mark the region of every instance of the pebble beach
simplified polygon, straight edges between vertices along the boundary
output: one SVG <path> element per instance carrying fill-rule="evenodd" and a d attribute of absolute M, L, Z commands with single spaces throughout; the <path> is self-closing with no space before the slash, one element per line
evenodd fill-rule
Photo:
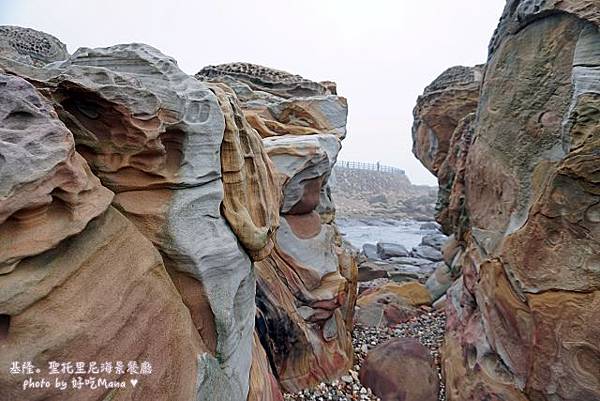
<path fill-rule="evenodd" d="M 353 332 L 353 343 L 355 354 L 355 364 L 351 370 L 339 379 L 326 383 L 320 383 L 317 387 L 292 394 L 285 394 L 283 398 L 287 401 L 307 400 L 312 401 L 354 401 L 358 400 L 371 401 L 381 401 L 370 390 L 362 386 L 358 378 L 361 366 L 369 350 L 395 337 L 411 337 L 416 339 L 423 345 L 428 348 L 437 366 L 440 383 L 439 401 L 445 401 L 446 399 L 441 370 L 439 350 L 443 342 L 446 319 L 444 311 L 430 311 L 422 314 L 408 321 L 389 328 L 364 327 L 355 325 Z"/>

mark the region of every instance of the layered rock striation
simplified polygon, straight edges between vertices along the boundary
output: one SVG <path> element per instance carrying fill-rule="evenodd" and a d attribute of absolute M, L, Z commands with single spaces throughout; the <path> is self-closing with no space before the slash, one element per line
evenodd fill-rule
<path fill-rule="evenodd" d="M 440 221 L 463 245 L 462 278 L 453 285 L 448 296 L 448 324 L 443 357 L 448 400 L 600 400 L 600 272 L 599 268 L 600 236 L 598 209 L 600 202 L 600 183 L 598 176 L 600 133 L 600 56 L 600 7 L 595 1 L 528 1 L 510 0 L 507 4 L 499 26 L 491 42 L 489 56 L 481 86 L 476 112 L 455 128 L 452 141 L 459 144 L 457 162 L 447 158 L 436 172 L 441 182 L 445 175 L 461 175 L 461 191 L 450 191 L 449 204 L 460 203 L 455 197 L 462 197 L 464 220 Z M 429 167 L 431 160 L 417 152 L 424 164 Z M 417 142 L 425 142 L 424 133 L 417 132 Z"/>
<path fill-rule="evenodd" d="M 285 390 L 294 391 L 317 384 L 325 378 L 332 379 L 346 372 L 352 363 L 352 346 L 349 334 L 356 297 L 356 265 L 350 253 L 341 247 L 341 239 L 334 223 L 335 207 L 331 198 L 329 180 L 344 138 L 347 108 L 345 99 L 336 95 L 334 84 L 323 85 L 297 76 L 255 65 L 237 63 L 205 68 L 195 76 L 210 84 L 225 84 L 232 88 L 240 102 L 245 118 L 263 138 L 264 147 L 275 168 L 281 188 L 280 226 L 274 238 L 274 250 L 268 257 L 256 264 L 257 276 L 258 331 L 275 373 Z"/>
<path fill-rule="evenodd" d="M 28 358 L 43 367 L 54 358 L 145 358 L 157 365 L 154 384 L 114 391 L 110 399 L 219 400 L 281 401 L 281 387 L 297 389 L 340 374 L 352 363 L 352 349 L 348 331 L 355 299 L 356 266 L 352 256 L 341 248 L 327 182 L 345 134 L 346 101 L 334 94 L 334 84 L 324 85 L 260 66 L 218 68 L 219 74 L 198 79 L 182 72 L 173 59 L 144 44 L 128 44 L 96 49 L 82 48 L 70 56 L 58 40 L 40 32 L 13 27 L 0 27 L 0 72 L 12 75 L 0 75 L 0 142 L 0 314 L 9 324 L 0 343 L 3 360 Z M 0 387 L 10 389 L 11 399 L 47 399 L 53 392 L 23 393 L 15 385 L 16 378 L 1 372 Z M 104 399 L 101 393 L 62 393 L 63 399 Z M 278 135 L 266 135 L 254 125 L 276 123 Z M 38 340 L 32 334 L 55 321 L 62 322 Z M 85 293 L 87 299 L 61 306 L 61 301 Z M 83 350 L 82 346 L 92 335 L 94 347 Z M 261 83 L 272 89 L 262 97 Z M 295 338 L 293 353 L 285 347 Z"/>

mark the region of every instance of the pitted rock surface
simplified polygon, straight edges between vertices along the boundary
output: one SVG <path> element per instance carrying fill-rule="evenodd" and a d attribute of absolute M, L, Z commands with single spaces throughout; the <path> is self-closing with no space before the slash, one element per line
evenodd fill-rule
<path fill-rule="evenodd" d="M 291 74 L 287 72 L 255 64 L 238 62 L 205 67 L 196 74 L 197 77 L 216 78 L 223 76 L 230 76 L 248 84 L 256 89 L 284 97 L 321 95 L 330 94 L 328 88 L 322 84 L 305 79 L 299 75 Z"/>
<path fill-rule="evenodd" d="M 41 66 L 52 62 L 66 60 L 69 56 L 66 47 L 62 42 L 53 36 L 33 29 L 14 26 L 0 26 L 0 56 L 11 58 L 24 63 Z"/>

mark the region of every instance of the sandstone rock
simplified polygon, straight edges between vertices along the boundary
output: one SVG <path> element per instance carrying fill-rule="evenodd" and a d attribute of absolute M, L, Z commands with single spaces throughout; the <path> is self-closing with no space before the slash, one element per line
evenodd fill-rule
<path fill-rule="evenodd" d="M 436 209 L 436 218 L 446 233 L 454 232 L 454 227 L 461 223 L 460 218 L 465 214 L 464 209 L 464 166 L 472 135 L 473 114 L 477 107 L 484 66 L 468 67 L 451 67 L 439 76 L 424 92 L 419 98 L 413 113 L 414 117 L 413 132 L 413 152 L 423 165 L 438 177 L 439 187 Z"/>
<path fill-rule="evenodd" d="M 272 164 L 262 144 L 261 138 L 245 119 L 237 98 L 231 89 L 222 84 L 210 84 L 210 88 L 216 95 L 225 118 L 225 129 L 221 151 L 221 166 L 225 196 L 222 207 L 223 213 L 237 237 L 254 260 L 260 260 L 269 255 L 273 247 L 272 237 L 278 225 L 280 200 L 280 185 L 277 181 Z"/>
<path fill-rule="evenodd" d="M 91 220 L 104 212 L 112 200 L 113 194 L 101 185 L 99 180 L 92 174 L 85 160 L 76 152 L 72 134 L 58 118 L 52 106 L 27 82 L 20 78 L 6 75 L 0 75 L 0 160 L 0 274 L 10 273 L 24 258 L 40 254 L 57 246 L 61 241 L 82 231 Z"/>
<path fill-rule="evenodd" d="M 69 57 L 66 47 L 62 42 L 53 36 L 36 30 L 15 26 L 0 26 L 0 57 L 7 58 L 23 63 L 38 66 L 42 66 L 53 62 L 65 60 Z"/>
<path fill-rule="evenodd" d="M 458 254 L 462 252 L 462 249 L 454 234 L 453 233 L 443 245 L 441 250 L 443 257 L 444 262 L 448 265 L 451 266 L 454 260 Z"/>
<path fill-rule="evenodd" d="M 231 63 L 205 67 L 196 75 L 200 78 L 232 78 L 245 84 L 250 88 L 246 95 L 251 96 L 255 96 L 255 92 L 264 92 L 285 98 L 303 97 L 329 94 L 333 93 L 327 87 L 321 84 L 305 79 L 298 75 L 289 73 L 271 68 L 249 63 Z"/>
<path fill-rule="evenodd" d="M 395 338 L 369 351 L 360 372 L 360 381 L 364 386 L 369 388 L 383 401 L 434 401 L 438 400 L 439 382 L 433 360 L 428 349 L 412 338 Z"/>
<path fill-rule="evenodd" d="M 345 247 L 343 243 L 341 246 L 336 245 L 336 252 L 339 264 L 339 273 L 346 281 L 346 286 L 345 293 L 341 293 L 341 307 L 340 309 L 346 325 L 346 329 L 350 334 L 353 329 L 354 313 L 358 295 L 358 258 L 356 253 L 352 249 Z M 331 329 L 333 325 L 329 324 L 327 328 Z"/>
<path fill-rule="evenodd" d="M 321 135 L 299 136 L 286 135 L 278 137 L 268 138 L 263 141 L 268 154 L 279 172 L 284 175 L 286 180 L 283 189 L 283 204 L 280 212 L 291 214 L 306 214 L 316 209 L 327 198 L 326 191 L 327 180 L 336 161 L 337 155 L 341 148 L 341 142 L 333 135 Z"/>
<path fill-rule="evenodd" d="M 326 86 L 285 72 L 247 63 L 234 63 L 205 67 L 196 75 L 198 79 L 225 83 L 234 90 L 242 102 L 248 122 L 264 137 L 285 135 L 298 135 L 331 134 L 343 139 L 346 134 L 347 103 L 345 98 L 338 96 L 330 85 Z"/>
<path fill-rule="evenodd" d="M 59 117 L 74 134 L 77 148 L 104 185 L 116 193 L 113 204 L 159 249 L 171 281 L 180 294 L 175 298 L 187 321 L 170 308 L 167 312 L 172 326 L 155 336 L 159 346 L 181 356 L 183 372 L 162 380 L 181 387 L 170 394 L 177 399 L 196 399 L 200 401 L 282 400 L 275 378 L 288 390 L 297 390 L 340 375 L 352 365 L 353 349 L 349 334 L 356 300 L 357 270 L 354 253 L 341 248 L 342 240 L 333 222 L 335 211 L 328 182 L 346 131 L 347 100 L 336 95 L 335 83 L 321 84 L 259 66 L 220 66 L 217 74 L 209 73 L 196 79 L 180 71 L 174 60 L 148 45 L 132 44 L 100 49 L 80 49 L 63 62 L 29 62 L 0 46 L 0 68 L 33 82 L 54 102 Z M 61 136 L 66 127 L 56 123 L 55 148 L 43 162 L 42 174 L 30 182 L 52 175 L 55 164 L 76 170 L 78 160 L 83 170 L 74 180 L 40 185 L 39 196 L 62 197 L 62 191 L 73 195 L 64 201 L 74 215 L 70 234 L 57 233 L 55 242 L 80 231 L 107 207 L 112 195 L 86 168 L 87 164 Z M 25 208 L 23 220 L 38 214 L 34 191 L 21 191 L 29 182 L 3 182 L 8 192 L 18 185 L 20 198 L 0 198 L 0 212 L 6 211 L 6 224 L 12 224 L 13 209 Z M 152 336 L 137 328 L 130 341 L 137 341 L 134 352 L 156 343 L 139 339 Z M 164 399 L 162 391 L 156 391 L 123 395 L 128 399 Z M 255 312 L 255 271 L 260 275 L 258 297 L 257 337 L 253 336 Z M 167 310 L 170 300 L 158 295 L 146 304 L 161 304 Z M 156 279 L 161 273 L 153 270 L 146 280 Z M 281 228 L 275 238 L 280 212 L 283 216 Z M 87 209 L 79 211 L 77 202 L 86 203 Z M 50 126 L 55 115 L 40 124 Z M 14 269 L 14 256 L 5 272 Z M 19 266 L 6 277 L 20 273 Z M 268 137 L 263 144 L 258 134 Z M 18 109 L 16 121 L 23 118 Z"/>
<path fill-rule="evenodd" d="M 182 72 L 173 60 L 148 45 L 132 44 L 100 49 L 79 49 L 65 62 L 48 66 L 43 73 L 33 70 L 27 72 L 42 80 L 58 105 L 61 117 L 74 134 L 78 149 L 104 184 L 117 193 L 114 203 L 161 251 L 166 265 L 181 293 L 185 304 L 192 310 L 198 332 L 206 343 L 214 345 L 214 353 L 198 356 L 198 391 L 206 397 L 247 398 L 252 352 L 255 283 L 250 259 L 220 212 L 220 205 L 224 198 L 220 153 L 225 127 L 223 115 L 216 96 L 204 84 Z M 257 217 L 260 211 L 247 203 L 250 213 Z M 199 302 L 195 295 L 204 294 L 205 301 Z M 254 221 L 259 227 L 272 221 Z M 226 162 L 233 155 L 226 150 Z M 181 274 L 185 274 L 190 280 L 181 279 Z M 243 239 L 249 247 L 249 237 Z M 268 240 L 256 242 L 268 245 Z"/>
<path fill-rule="evenodd" d="M 426 268 L 410 265 L 397 265 L 393 264 L 385 268 L 389 273 L 390 279 L 396 282 L 412 281 L 421 278 L 425 274 Z"/>
<path fill-rule="evenodd" d="M 438 177 L 459 177 L 461 189 L 457 190 L 455 178 L 449 194 L 445 229 L 450 229 L 459 245 L 445 251 L 445 259 L 461 266 L 464 275 L 447 292 L 448 323 L 443 356 L 448 400 L 472 401 L 484 399 L 537 400 L 579 400 L 600 398 L 598 377 L 600 348 L 598 327 L 600 282 L 597 266 L 600 232 L 597 227 L 596 206 L 600 200 L 600 183 L 597 177 L 599 134 L 594 128 L 600 123 L 600 88 L 598 84 L 600 7 L 593 1 L 511 0 L 507 4 L 499 26 L 492 40 L 477 113 L 465 119 L 462 136 L 455 130 L 461 154 L 452 161 L 450 155 L 437 171 Z"/>
<path fill-rule="evenodd" d="M 444 295 L 435 301 L 433 302 L 432 306 L 434 310 L 445 310 L 447 306 L 447 297 L 445 293 Z"/>
<path fill-rule="evenodd" d="M 388 260 L 388 262 L 396 264 L 405 265 L 423 266 L 431 264 L 432 262 L 431 260 L 422 258 L 414 257 L 393 257 Z"/>
<path fill-rule="evenodd" d="M 274 366 L 282 387 L 287 391 L 296 391 L 328 378 L 333 380 L 349 368 L 352 362 L 352 344 L 346 325 L 342 302 L 347 296 L 347 280 L 336 272 L 330 273 L 315 287 L 306 288 L 298 277 L 297 272 L 303 273 L 307 276 L 314 273 L 308 269 L 303 269 L 299 262 L 278 251 L 277 245 L 273 254 L 266 259 L 256 264 L 258 276 L 257 291 L 257 303 L 259 310 L 257 321 L 257 328 Z M 286 278 L 287 283 L 279 279 L 280 275 Z"/>
<path fill-rule="evenodd" d="M 382 266 L 385 270 L 389 272 L 390 279 L 397 282 L 410 281 L 418 280 L 424 283 L 430 275 L 434 272 L 436 264 L 429 261 L 429 263 L 419 266 L 402 264 L 390 263 Z"/>
<path fill-rule="evenodd" d="M 273 373 L 267 356 L 263 348 L 257 333 L 255 332 L 253 339 L 252 358 L 252 366 L 250 372 L 250 388 L 247 401 L 284 401 L 283 396 L 276 378 Z"/>
<path fill-rule="evenodd" d="M 109 205 L 113 194 L 101 185 L 75 148 L 71 133 L 58 119 L 54 110 L 30 84 L 19 78 L 2 75 L 0 79 L 1 103 L 3 122 L 0 135 L 7 148 L 2 148 L 2 192 L 0 229 L 2 241 L 11 241 L 1 247 L 12 258 L 19 256 L 17 269 L 6 269 L 0 279 L 0 316 L 10 316 L 0 348 L 2 363 L 8 366 L 14 361 L 32 361 L 40 368 L 46 368 L 51 361 L 143 361 L 151 362 L 153 379 L 137 387 L 130 386 L 119 392 L 118 399 L 202 399 L 206 394 L 198 394 L 199 363 L 210 351 L 195 329 L 189 313 L 168 276 L 158 251 L 131 223 Z M 0 376 L 0 384 L 6 397 L 16 400 L 39 400 L 57 397 L 67 400 L 97 400 L 98 392 L 88 388 L 80 391 L 72 388 L 62 391 L 52 387 L 29 392 L 22 390 L 22 377 L 9 374 L 7 369 Z M 123 380 L 122 375 L 114 374 L 106 380 Z M 222 375 L 214 375 L 214 380 L 223 380 Z"/>
<path fill-rule="evenodd" d="M 428 260 L 423 260 L 427 262 L 420 265 L 395 263 L 390 260 L 384 261 L 372 261 L 364 262 L 359 265 L 359 282 L 375 280 L 379 278 L 389 278 L 394 281 L 399 282 L 419 280 L 423 282 L 432 274 L 437 265 Z"/>
<path fill-rule="evenodd" d="M 283 198 L 281 207 L 271 208 L 281 214 L 280 227 L 274 239 L 274 248 L 270 255 L 255 266 L 258 276 L 257 302 L 259 308 L 258 325 L 260 337 L 277 376 L 285 390 L 294 391 L 311 386 L 324 380 L 336 378 L 348 369 L 352 362 L 352 346 L 348 331 L 351 327 L 356 296 L 357 269 L 352 252 L 341 249 L 342 241 L 333 223 L 335 211 L 328 182 L 341 147 L 340 140 L 345 136 L 346 100 L 334 94 L 333 85 L 324 86 L 283 72 L 249 64 L 233 64 L 204 68 L 196 77 L 202 81 L 225 84 L 232 88 L 239 100 L 245 119 L 264 137 L 263 144 L 278 176 L 277 182 L 282 185 Z"/>
<path fill-rule="evenodd" d="M 377 327 L 382 328 L 387 327 L 391 327 L 410 320 L 419 314 L 419 309 L 407 303 L 405 299 L 388 294 L 370 298 L 370 302 L 365 302 L 356 308 L 355 315 L 355 324 L 367 327 Z"/>
<path fill-rule="evenodd" d="M 415 316 L 419 313 L 418 306 L 431 304 L 431 297 L 425 287 L 416 282 L 410 282 L 401 284 L 393 283 L 389 283 L 377 288 L 371 289 L 364 292 L 360 295 L 357 301 L 357 307 L 355 319 L 356 323 L 365 326 L 383 327 L 390 326 L 406 321 Z"/>
<path fill-rule="evenodd" d="M 325 86 L 283 72 L 249 64 L 233 64 L 205 68 L 196 77 L 201 80 L 224 83 L 232 88 L 238 97 L 246 119 L 265 139 L 264 144 L 277 172 L 283 179 L 283 201 L 280 210 L 282 218 L 272 254 L 256 266 L 258 274 L 259 334 L 283 387 L 290 392 L 313 385 L 327 378 L 334 378 L 349 368 L 352 358 L 352 347 L 347 331 L 350 327 L 356 296 L 356 263 L 333 243 L 340 242 L 335 227 L 331 225 L 335 213 L 328 182 L 340 148 L 340 139 L 345 136 L 346 101 L 335 94 L 332 85 Z M 280 341 L 290 341 L 290 348 L 282 348 Z"/>
<path fill-rule="evenodd" d="M 439 170 L 438 177 L 439 188 L 436 218 L 442 225 L 443 230 L 447 233 L 454 232 L 457 239 L 462 239 L 464 232 L 468 230 L 468 213 L 465 192 L 466 189 L 465 178 L 467 159 L 472 141 L 475 127 L 475 113 L 471 113 L 464 117 L 459 123 L 452 135 L 449 148 L 453 150 L 445 159 Z"/>
<path fill-rule="evenodd" d="M 83 231 L 46 252 L 23 260 L 13 272 L 0 276 L 0 314 L 12 316 L 7 338 L 0 343 L 0 363 L 9 367 L 13 361 L 33 361 L 34 365 L 45 371 L 50 361 L 149 361 L 152 366 L 152 375 L 140 377 L 139 386 L 120 389 L 115 399 L 150 399 L 155 400 L 196 399 L 198 358 L 209 352 L 196 331 L 189 314 L 166 272 L 158 252 L 126 218 L 112 208 L 89 223 Z M 0 373 L 0 386 L 5 398 L 17 401 L 44 400 L 58 397 L 62 400 L 98 400 L 98 390 L 69 388 L 63 391 L 53 388 L 22 391 L 22 375 L 10 375 L 7 368 Z M 126 375 L 102 375 L 108 380 L 126 380 Z"/>
<path fill-rule="evenodd" d="M 377 253 L 380 258 L 385 260 L 394 257 L 410 257 L 410 252 L 403 245 L 399 244 L 390 243 L 386 243 L 378 242 L 377 245 Z"/>
<path fill-rule="evenodd" d="M 358 267 L 358 281 L 360 282 L 371 281 L 380 278 L 389 278 L 389 272 L 383 268 L 379 264 L 369 262 L 365 262 Z"/>
<path fill-rule="evenodd" d="M 418 98 L 416 107 L 413 112 L 414 120 L 412 133 L 413 139 L 413 153 L 432 173 L 436 174 L 447 155 L 451 152 L 450 145 L 450 139 L 460 120 L 476 109 L 479 97 L 479 88 L 481 83 L 483 70 L 482 65 L 473 68 L 458 66 L 447 70 L 425 89 L 423 95 Z"/>
<path fill-rule="evenodd" d="M 326 378 L 333 379 L 348 369 L 352 362 L 352 347 L 349 330 L 356 298 L 356 266 L 349 257 L 335 247 L 335 229 L 330 225 L 321 225 L 317 217 L 316 223 L 320 228 L 317 234 L 310 237 L 299 237 L 295 226 L 288 222 L 290 215 L 284 215 L 277 233 L 275 249 L 269 257 L 256 265 L 258 276 L 257 302 L 259 307 L 259 331 L 277 370 L 277 375 L 283 387 L 288 391 L 296 391 L 310 386 Z"/>

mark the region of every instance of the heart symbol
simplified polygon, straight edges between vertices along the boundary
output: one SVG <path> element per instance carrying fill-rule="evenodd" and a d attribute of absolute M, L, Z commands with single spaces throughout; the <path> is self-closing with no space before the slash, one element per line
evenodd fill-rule
<path fill-rule="evenodd" d="M 130 382 L 134 388 L 135 386 L 136 388 L 136 386 L 138 382 L 138 380 L 136 379 L 131 379 Z"/>

